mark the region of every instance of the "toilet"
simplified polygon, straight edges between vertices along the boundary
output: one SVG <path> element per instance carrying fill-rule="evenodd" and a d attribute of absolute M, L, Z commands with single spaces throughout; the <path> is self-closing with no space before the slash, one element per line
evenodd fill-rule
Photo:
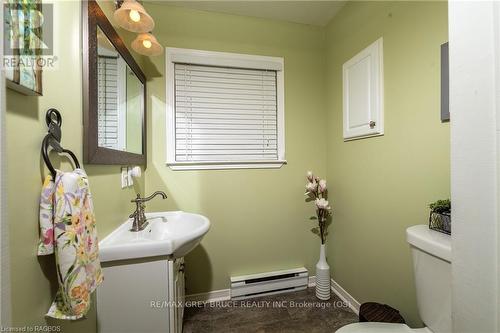
<path fill-rule="evenodd" d="M 415 225 L 406 230 L 407 241 L 411 249 L 415 279 L 419 314 L 426 327 L 413 329 L 404 324 L 380 323 L 368 322 L 350 324 L 339 329 L 335 333 L 448 333 L 452 332 L 451 323 L 451 241 L 450 236 L 429 229 L 427 225 Z"/>

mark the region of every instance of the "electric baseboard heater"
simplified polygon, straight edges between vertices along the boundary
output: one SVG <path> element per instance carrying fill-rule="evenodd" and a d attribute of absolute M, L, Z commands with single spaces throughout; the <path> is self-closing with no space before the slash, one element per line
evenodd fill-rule
<path fill-rule="evenodd" d="M 300 268 L 263 273 L 241 276 L 231 277 L 231 300 L 239 300 L 256 297 L 294 291 L 303 290 L 307 288 L 308 284 L 308 271 L 303 267 Z"/>

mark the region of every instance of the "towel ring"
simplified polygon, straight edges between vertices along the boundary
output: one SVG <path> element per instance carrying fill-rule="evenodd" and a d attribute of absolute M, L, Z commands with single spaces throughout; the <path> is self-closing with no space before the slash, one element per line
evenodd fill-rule
<path fill-rule="evenodd" d="M 62 147 L 60 144 L 62 135 L 61 131 L 62 119 L 60 112 L 56 108 L 52 108 L 47 111 L 45 118 L 46 123 L 48 127 L 48 134 L 44 138 L 42 142 L 41 152 L 45 163 L 55 181 L 56 171 L 51 162 L 48 153 L 50 148 L 51 148 L 60 154 L 65 153 L 69 155 L 72 159 L 74 163 L 76 168 L 80 168 L 80 164 L 75 154 L 71 151 Z"/>

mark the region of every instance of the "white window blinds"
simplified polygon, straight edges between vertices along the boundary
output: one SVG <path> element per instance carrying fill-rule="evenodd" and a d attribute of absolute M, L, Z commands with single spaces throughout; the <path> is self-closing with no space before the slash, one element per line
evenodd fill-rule
<path fill-rule="evenodd" d="M 273 70 L 247 69 L 174 63 L 175 131 L 175 162 L 244 162 L 274 161 L 278 160 L 278 121 L 277 88 L 277 71 Z"/>

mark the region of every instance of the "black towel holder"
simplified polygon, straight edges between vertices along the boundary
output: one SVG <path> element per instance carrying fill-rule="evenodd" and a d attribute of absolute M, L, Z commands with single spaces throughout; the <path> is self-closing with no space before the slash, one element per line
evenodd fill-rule
<path fill-rule="evenodd" d="M 48 127 L 48 134 L 44 138 L 42 142 L 41 152 L 45 163 L 47 167 L 51 173 L 54 180 L 55 180 L 56 172 L 55 168 L 53 167 L 49 158 L 48 152 L 50 147 L 54 150 L 59 154 L 64 153 L 68 154 L 73 160 L 76 168 L 80 168 L 79 162 L 75 154 L 71 151 L 63 148 L 60 144 L 62 135 L 61 132 L 62 118 L 60 112 L 56 109 L 52 108 L 47 111 L 45 119 Z"/>

